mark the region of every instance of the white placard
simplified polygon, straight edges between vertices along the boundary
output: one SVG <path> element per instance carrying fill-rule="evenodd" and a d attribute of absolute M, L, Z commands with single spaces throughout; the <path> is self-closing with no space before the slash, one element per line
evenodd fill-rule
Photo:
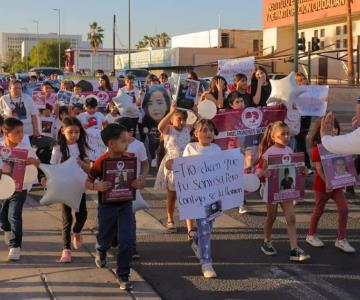
<path fill-rule="evenodd" d="M 90 147 L 90 151 L 91 155 L 90 160 L 91 160 L 95 161 L 96 159 L 107 151 L 107 148 L 103 142 L 101 138 L 101 133 L 100 135 L 101 130 L 94 128 L 88 128 L 86 130 L 88 137 L 88 143 Z"/>
<path fill-rule="evenodd" d="M 305 92 L 296 98 L 295 101 L 298 110 L 302 116 L 314 116 L 321 117 L 326 114 L 328 94 L 329 92 L 329 86 L 317 86 L 304 86 Z"/>
<path fill-rule="evenodd" d="M 244 198 L 243 179 L 243 156 L 238 148 L 211 154 L 192 156 L 175 159 L 173 166 L 180 218 L 182 220 L 186 219 L 213 218 L 217 216 L 224 211 L 238 206 L 243 203 Z"/>
<path fill-rule="evenodd" d="M 234 76 L 238 73 L 242 73 L 246 75 L 248 80 L 249 85 L 250 84 L 251 78 L 252 73 L 255 68 L 255 58 L 256 57 L 253 56 L 249 57 L 234 59 L 230 59 L 218 60 L 218 71 L 217 75 L 223 76 L 226 80 L 228 84 L 232 84 L 234 80 Z"/>

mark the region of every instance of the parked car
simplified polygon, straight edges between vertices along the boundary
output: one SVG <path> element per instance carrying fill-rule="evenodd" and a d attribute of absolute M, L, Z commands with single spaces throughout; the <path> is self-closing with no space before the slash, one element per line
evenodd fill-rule
<path fill-rule="evenodd" d="M 46 77 L 50 77 L 50 75 L 55 73 L 56 74 L 61 77 L 64 76 L 64 72 L 60 69 L 55 67 L 34 67 L 29 70 L 29 75 L 31 75 L 35 73 L 39 73 L 41 78 L 40 79 L 40 80 L 44 80 Z"/>

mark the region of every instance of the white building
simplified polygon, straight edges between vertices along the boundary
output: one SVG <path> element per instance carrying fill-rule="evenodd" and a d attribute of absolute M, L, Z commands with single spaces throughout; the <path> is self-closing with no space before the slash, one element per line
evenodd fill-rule
<path fill-rule="evenodd" d="M 43 34 L 25 33 L 6 33 L 2 32 L 1 35 L 0 45 L 1 43 L 0 52 L 0 59 L 5 59 L 8 50 L 12 49 L 17 51 L 22 52 L 22 45 L 24 41 L 24 56 L 27 56 L 32 46 L 36 44 L 38 40 L 58 40 L 58 34 L 56 33 Z M 81 35 L 75 35 L 61 34 L 60 37 L 61 40 L 65 40 L 70 42 L 70 46 L 74 48 L 78 45 L 80 45 L 82 39 Z"/>

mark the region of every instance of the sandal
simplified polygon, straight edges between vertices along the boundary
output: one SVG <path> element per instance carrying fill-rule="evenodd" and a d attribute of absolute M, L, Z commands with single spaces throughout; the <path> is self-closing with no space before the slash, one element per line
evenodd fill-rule
<path fill-rule="evenodd" d="M 195 234 L 196 234 L 196 230 L 192 229 L 189 231 L 188 232 L 188 241 L 192 241 Z"/>
<path fill-rule="evenodd" d="M 173 221 L 168 221 L 166 225 L 167 231 L 167 232 L 171 233 L 175 233 L 177 230 Z"/>

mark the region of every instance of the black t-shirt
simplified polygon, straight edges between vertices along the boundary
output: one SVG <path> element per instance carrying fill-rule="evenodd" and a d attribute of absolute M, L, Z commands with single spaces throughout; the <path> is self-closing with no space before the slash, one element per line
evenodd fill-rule
<path fill-rule="evenodd" d="M 254 106 L 252 101 L 252 97 L 251 94 L 247 93 L 244 93 L 238 92 L 241 97 L 243 98 L 245 103 L 245 107 L 252 107 Z"/>
<path fill-rule="evenodd" d="M 294 181 L 292 177 L 288 177 L 287 179 L 285 178 L 284 177 L 281 181 L 281 188 L 285 190 L 290 189 L 292 188 L 293 184 Z"/>
<path fill-rule="evenodd" d="M 266 100 L 267 101 L 271 93 L 272 89 L 270 82 L 265 86 L 262 86 L 261 92 L 261 96 L 259 104 L 257 106 L 254 102 L 253 99 L 256 93 L 257 89 L 257 81 L 253 81 L 251 85 L 251 98 L 252 106 L 256 107 L 259 106 L 267 106 Z"/>

